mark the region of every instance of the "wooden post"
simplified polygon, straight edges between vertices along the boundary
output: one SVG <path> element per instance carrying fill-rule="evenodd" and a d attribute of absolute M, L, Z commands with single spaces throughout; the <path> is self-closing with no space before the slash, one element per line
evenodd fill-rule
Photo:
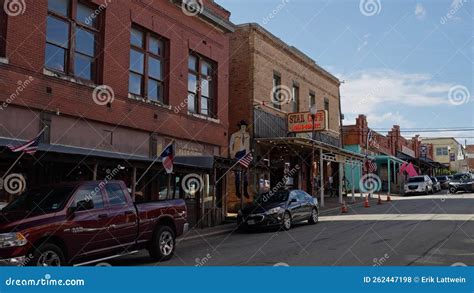
<path fill-rule="evenodd" d="M 338 189 L 339 195 L 339 203 L 342 204 L 343 202 L 343 193 L 344 175 L 344 163 L 340 162 L 339 163 L 339 191 Z"/>
<path fill-rule="evenodd" d="M 96 181 L 97 179 L 98 167 L 98 163 L 95 163 L 93 167 L 93 179 L 91 180 Z"/>

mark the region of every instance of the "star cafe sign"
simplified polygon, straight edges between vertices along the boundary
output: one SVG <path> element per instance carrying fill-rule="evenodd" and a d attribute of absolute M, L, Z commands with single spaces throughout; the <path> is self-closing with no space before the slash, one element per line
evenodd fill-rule
<path fill-rule="evenodd" d="M 315 118 L 313 123 L 312 114 L 309 112 L 292 113 L 288 114 L 288 126 L 289 132 L 298 133 L 313 132 L 313 124 L 314 126 L 314 131 L 320 132 L 321 131 L 326 131 L 328 128 L 328 112 L 325 110 L 320 110 L 315 114 Z"/>

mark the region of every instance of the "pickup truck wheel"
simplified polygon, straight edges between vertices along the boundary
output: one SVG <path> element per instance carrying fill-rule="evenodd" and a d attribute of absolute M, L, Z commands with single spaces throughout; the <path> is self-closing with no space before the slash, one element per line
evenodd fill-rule
<path fill-rule="evenodd" d="M 48 243 L 44 243 L 46 244 L 42 244 L 34 251 L 32 261 L 29 262 L 29 265 L 34 266 L 61 266 L 65 265 L 65 259 L 62 250 L 58 246 Z"/>
<path fill-rule="evenodd" d="M 151 246 L 149 250 L 150 255 L 154 260 L 159 261 L 165 261 L 171 259 L 174 253 L 175 247 L 175 234 L 173 230 L 168 226 L 159 226 L 156 232 L 153 237 Z"/>

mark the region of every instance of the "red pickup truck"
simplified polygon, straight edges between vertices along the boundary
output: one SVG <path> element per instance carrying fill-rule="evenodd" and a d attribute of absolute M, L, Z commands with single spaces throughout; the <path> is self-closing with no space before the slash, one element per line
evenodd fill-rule
<path fill-rule="evenodd" d="M 176 200 L 134 203 L 124 183 L 120 181 L 94 182 L 68 183 L 31 189 L 21 195 L 0 211 L 0 263 L 6 265 L 56 266 L 73 265 L 87 265 L 128 254 L 134 253 L 141 249 L 147 249 L 153 260 L 160 261 L 169 260 L 173 255 L 176 246 L 175 239 L 188 230 L 186 206 L 184 200 Z"/>

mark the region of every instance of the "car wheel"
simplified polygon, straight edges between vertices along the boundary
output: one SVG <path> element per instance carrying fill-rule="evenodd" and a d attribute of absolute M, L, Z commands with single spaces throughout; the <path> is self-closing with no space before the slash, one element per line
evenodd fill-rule
<path fill-rule="evenodd" d="M 39 246 L 33 253 L 32 259 L 28 262 L 27 266 L 40 266 L 44 267 L 49 266 L 63 266 L 66 264 L 64 255 L 61 249 L 57 246 L 53 244 L 49 243 L 44 243 Z"/>
<path fill-rule="evenodd" d="M 171 259 L 174 253 L 175 247 L 175 234 L 173 230 L 168 226 L 159 226 L 156 232 L 154 233 L 151 245 L 149 251 L 151 258 L 157 261 L 165 261 Z"/>
<path fill-rule="evenodd" d="M 454 187 L 450 187 L 449 190 L 449 192 L 453 194 L 457 193 L 457 189 Z"/>
<path fill-rule="evenodd" d="M 319 220 L 319 216 L 318 212 L 316 208 L 313 208 L 310 216 L 310 219 L 308 220 L 309 224 L 317 224 Z"/>
<path fill-rule="evenodd" d="M 283 218 L 282 228 L 285 230 L 290 230 L 292 225 L 292 221 L 291 216 L 289 212 L 285 212 Z"/>

